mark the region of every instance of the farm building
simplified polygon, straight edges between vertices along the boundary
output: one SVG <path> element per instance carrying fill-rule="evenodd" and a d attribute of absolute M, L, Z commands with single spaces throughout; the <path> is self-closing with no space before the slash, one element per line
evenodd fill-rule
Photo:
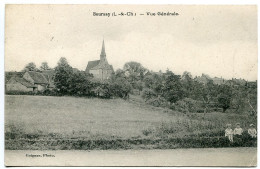
<path fill-rule="evenodd" d="M 48 82 L 48 86 L 46 86 L 50 89 L 53 89 L 55 87 L 53 79 L 54 75 L 54 71 L 52 70 L 46 70 L 42 71 L 42 73 L 45 77 Z"/>
<path fill-rule="evenodd" d="M 11 78 L 15 76 L 16 77 L 22 77 L 23 76 L 23 72 L 5 72 L 5 82 L 8 82 Z"/>
<path fill-rule="evenodd" d="M 27 71 L 29 72 L 25 72 L 23 76 L 24 79 L 28 81 L 32 84 L 37 86 L 37 90 L 40 91 L 44 91 L 48 86 L 48 81 L 44 75 L 42 73 L 34 71 Z"/>
<path fill-rule="evenodd" d="M 52 70 L 45 70 L 47 71 L 38 72 L 34 71 L 20 72 L 7 72 L 5 73 L 6 87 L 6 91 L 20 91 L 24 92 L 35 91 L 43 91 L 47 89 L 52 89 L 55 87 L 54 84 L 53 79 L 54 71 Z"/>
<path fill-rule="evenodd" d="M 23 78 L 16 76 L 14 76 L 10 78 L 6 84 L 6 90 L 9 91 L 19 91 L 24 92 L 35 91 L 37 87 L 37 86 L 34 85 L 27 81 Z"/>
<path fill-rule="evenodd" d="M 89 61 L 87 66 L 86 68 L 86 72 L 92 74 L 93 74 L 94 78 L 101 80 L 104 80 L 109 78 L 113 72 L 113 66 L 109 64 L 106 58 L 106 56 L 104 40 L 103 41 L 100 57 L 100 60 L 90 61 Z"/>

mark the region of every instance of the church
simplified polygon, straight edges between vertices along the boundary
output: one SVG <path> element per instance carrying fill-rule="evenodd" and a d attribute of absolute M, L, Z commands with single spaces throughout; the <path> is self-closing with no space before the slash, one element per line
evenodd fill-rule
<path fill-rule="evenodd" d="M 113 66 L 109 64 L 106 57 L 105 46 L 104 40 L 103 40 L 101 52 L 100 56 L 100 60 L 89 61 L 87 66 L 86 68 L 86 72 L 92 74 L 93 74 L 94 78 L 101 80 L 109 79 L 109 78 L 114 71 L 113 68 Z"/>

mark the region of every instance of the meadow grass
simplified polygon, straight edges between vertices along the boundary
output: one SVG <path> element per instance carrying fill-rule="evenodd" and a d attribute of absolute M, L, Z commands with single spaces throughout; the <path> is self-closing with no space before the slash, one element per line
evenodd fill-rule
<path fill-rule="evenodd" d="M 245 130 L 250 123 L 256 123 L 256 118 L 244 115 L 220 113 L 220 112 L 209 113 L 204 116 L 203 114 L 185 114 L 167 109 L 155 107 L 147 105 L 143 102 L 134 100 L 127 101 L 120 99 L 107 99 L 67 97 L 35 96 L 11 96 L 7 95 L 5 98 L 5 141 L 6 149 L 119 149 L 142 148 L 173 148 L 204 147 L 219 147 L 232 146 L 224 136 L 224 131 L 227 123 L 236 124 L 238 121 Z M 238 146 L 256 146 L 250 139 L 248 143 Z M 244 140 L 249 139 L 246 134 Z"/>

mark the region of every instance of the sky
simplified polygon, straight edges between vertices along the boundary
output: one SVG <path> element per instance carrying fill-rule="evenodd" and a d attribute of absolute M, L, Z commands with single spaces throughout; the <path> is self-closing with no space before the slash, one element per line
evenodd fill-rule
<path fill-rule="evenodd" d="M 34 62 L 38 68 L 44 61 L 48 62 L 50 67 L 55 67 L 60 57 L 66 57 L 70 65 L 81 70 L 85 70 L 88 61 L 99 59 L 103 38 L 105 41 L 106 53 L 108 62 L 113 65 L 114 69 L 122 68 L 125 63 L 131 61 L 139 62 L 145 67 L 155 72 L 160 70 L 164 71 L 168 69 L 180 75 L 185 71 L 191 72 L 192 76 L 199 76 L 203 73 L 210 75 L 212 77 L 222 77 L 227 79 L 236 78 L 241 78 L 252 81 L 257 79 L 257 10 L 256 6 L 236 6 L 228 5 L 224 6 L 190 5 L 6 5 L 5 30 L 5 71 L 21 71 L 27 63 Z M 102 13 L 110 13 L 131 12 L 136 13 L 136 16 L 93 16 L 93 12 Z M 150 12 L 154 13 L 161 12 L 177 12 L 179 16 L 147 16 L 145 12 Z"/>

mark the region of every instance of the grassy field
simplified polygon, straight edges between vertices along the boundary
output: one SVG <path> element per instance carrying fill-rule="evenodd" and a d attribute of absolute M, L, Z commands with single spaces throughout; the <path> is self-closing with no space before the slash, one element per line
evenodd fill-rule
<path fill-rule="evenodd" d="M 228 122 L 233 124 L 240 122 L 245 130 L 250 123 L 256 123 L 256 119 L 252 117 L 248 117 L 244 115 L 229 114 L 225 114 L 217 112 L 204 115 L 202 114 L 193 114 L 187 115 L 167 109 L 150 106 L 146 104 L 134 97 L 128 101 L 120 99 L 108 99 L 65 97 L 35 96 L 27 96 L 23 95 L 19 96 L 10 95 L 6 95 L 5 100 L 5 119 L 6 147 L 12 149 L 15 144 L 18 149 L 29 148 L 26 139 L 34 142 L 30 143 L 35 145 L 34 141 L 55 139 L 56 143 L 38 143 L 41 144 L 54 144 L 52 145 L 61 144 L 65 145 L 67 149 L 78 147 L 79 149 L 87 145 L 84 149 L 88 149 L 90 145 L 97 144 L 105 144 L 116 147 L 129 147 L 128 143 L 136 144 L 140 147 L 148 147 L 152 148 L 156 145 L 163 148 L 185 147 L 182 140 L 178 140 L 182 138 L 190 143 L 190 137 L 194 137 L 195 141 L 199 143 L 197 147 L 201 147 L 201 142 L 207 142 L 208 137 L 223 137 L 225 126 Z M 62 142 L 58 143 L 57 139 L 62 140 L 74 139 L 74 143 L 69 142 Z M 165 140 L 172 143 L 168 146 L 164 145 Z M 39 150 L 37 142 L 34 148 Z M 70 148 L 66 145 L 70 143 Z M 194 144 L 190 144 L 187 148 Z M 201 138 L 206 136 L 206 139 Z"/>
<path fill-rule="evenodd" d="M 174 116 L 162 112 L 157 110 L 130 103 L 120 99 L 114 99 L 108 100 L 93 98 L 95 99 L 90 99 L 70 97 L 58 97 L 36 96 L 6 96 L 5 113 L 6 125 L 15 125 L 21 127 L 27 133 L 58 133 L 63 135 L 88 137 L 93 139 L 93 135 L 105 137 L 109 137 L 113 136 L 123 138 L 128 138 L 142 136 L 142 131 L 152 127 L 160 125 L 162 122 L 166 122 L 174 119 Z"/>

